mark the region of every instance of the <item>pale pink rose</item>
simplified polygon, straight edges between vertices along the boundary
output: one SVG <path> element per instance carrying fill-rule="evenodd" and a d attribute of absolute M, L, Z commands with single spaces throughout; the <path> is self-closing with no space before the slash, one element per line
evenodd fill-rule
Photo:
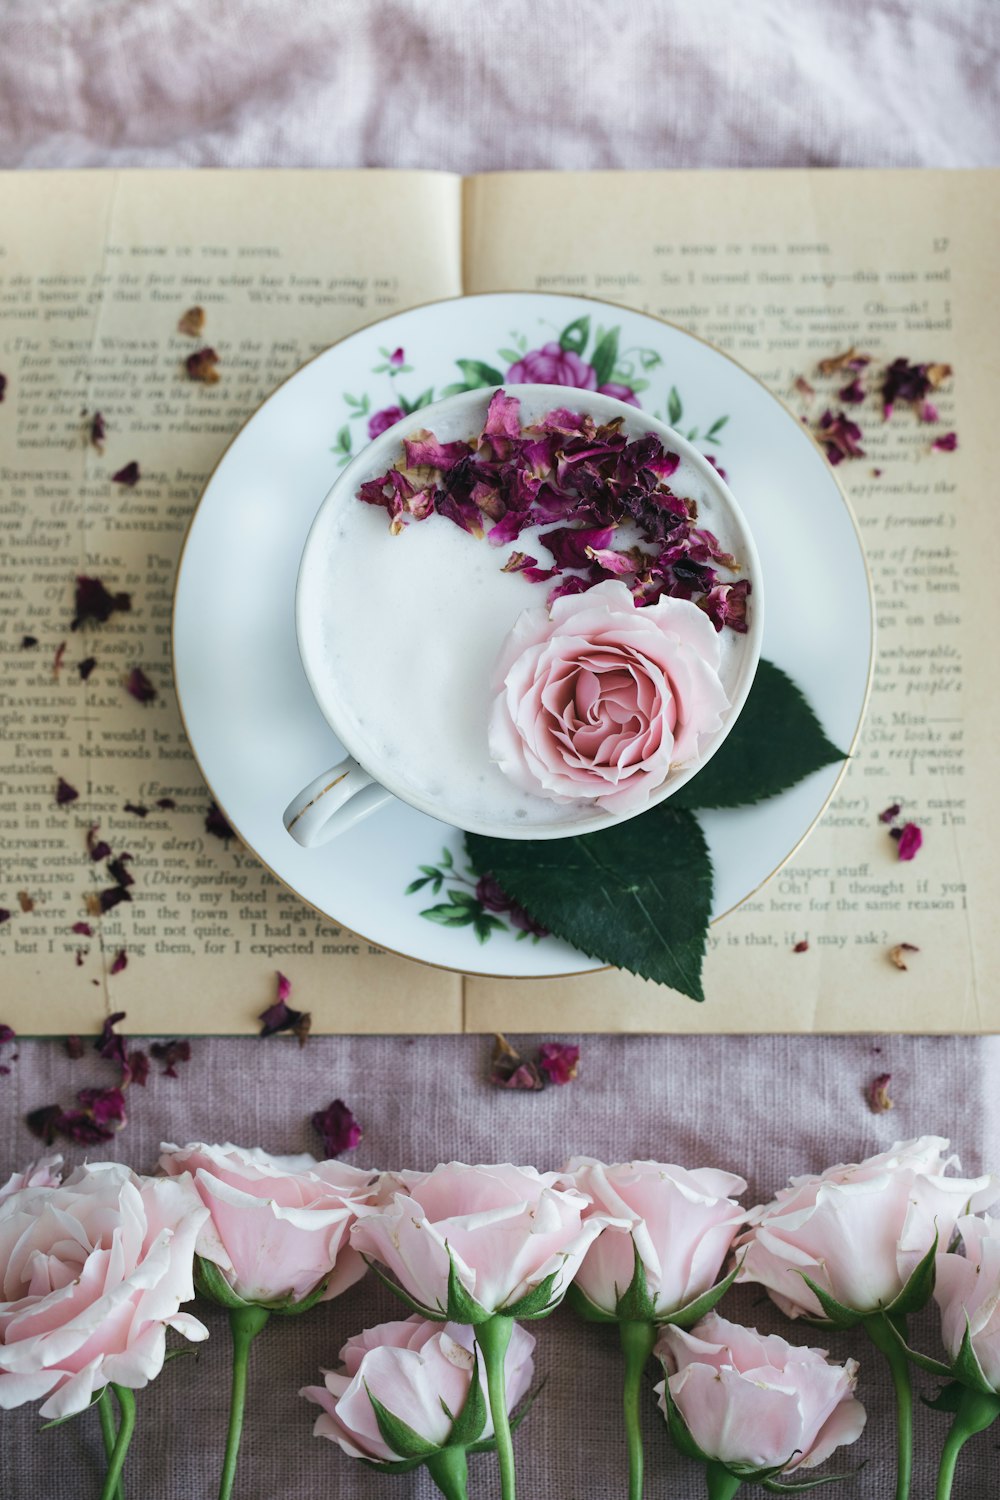
<path fill-rule="evenodd" d="M 946 1175 L 949 1167 L 959 1168 L 957 1157 L 944 1157 L 950 1142 L 940 1137 L 924 1137 L 896 1145 L 858 1164 L 833 1166 L 820 1175 L 793 1178 L 771 1203 L 754 1209 L 748 1217 L 752 1227 L 736 1243 L 747 1250 L 738 1281 L 762 1283 L 788 1317 L 823 1316 L 820 1305 L 799 1274 L 803 1273 L 844 1306 L 861 1313 L 874 1312 L 893 1301 L 922 1257 L 931 1249 L 936 1230 L 940 1246 L 948 1245 L 960 1217 L 970 1209 L 983 1209 L 1000 1199 L 1000 1180 L 990 1173 L 974 1179 Z"/>
<path fill-rule="evenodd" d="M 503 645 L 493 674 L 495 700 L 489 728 L 489 752 L 502 771 L 523 791 L 562 802 L 586 799 L 611 812 L 632 812 L 644 808 L 674 768 L 697 760 L 701 738 L 719 729 L 729 701 L 719 677 L 720 639 L 706 614 L 690 601 L 663 597 L 655 604 L 637 609 L 626 584 L 612 579 L 583 593 L 560 597 L 549 607 L 523 610 Z"/>
<path fill-rule="evenodd" d="M 368 1198 L 373 1174 L 334 1160 L 317 1163 L 310 1154 L 279 1158 L 262 1150 L 194 1143 L 181 1148 L 165 1143 L 159 1165 L 170 1174 L 191 1171 L 198 1192 L 210 1215 L 199 1236 L 197 1253 L 217 1266 L 233 1291 L 247 1302 L 302 1301 L 329 1277 L 322 1301 L 337 1296 L 365 1274 L 364 1261 L 349 1247 L 348 1238 L 357 1207 Z"/>
<path fill-rule="evenodd" d="M 934 1297 L 940 1308 L 942 1339 L 951 1361 L 957 1359 L 968 1327 L 972 1345 L 988 1383 L 1000 1393 L 1000 1220 L 966 1216 L 957 1221 L 966 1254 L 946 1253 L 937 1258 Z"/>
<path fill-rule="evenodd" d="M 0 1408 L 10 1408 L 45 1397 L 41 1416 L 58 1419 L 82 1410 L 109 1383 L 140 1389 L 159 1373 L 165 1357 L 165 1331 L 168 1326 L 194 1342 L 208 1337 L 207 1328 L 179 1307 L 194 1296 L 192 1274 L 195 1240 L 207 1215 L 187 1174 L 174 1180 L 138 1176 L 122 1164 L 106 1162 L 81 1167 L 61 1186 L 29 1187 L 6 1198 L 0 1206 Z"/>
<path fill-rule="evenodd" d="M 369 1395 L 428 1442 L 440 1447 L 447 1445 L 453 1424 L 444 1407 L 458 1419 L 466 1403 L 477 1360 L 481 1391 L 487 1393 L 486 1371 L 469 1325 L 433 1323 L 415 1315 L 405 1321 L 385 1323 L 350 1339 L 340 1351 L 341 1370 L 324 1372 L 325 1385 L 304 1387 L 299 1394 L 323 1408 L 313 1428 L 314 1436 L 330 1438 L 351 1456 L 392 1463 L 400 1458 L 381 1436 Z M 511 1413 L 531 1387 L 535 1338 L 515 1323 L 505 1357 L 506 1403 Z M 494 1427 L 487 1407 L 486 1423 L 479 1437 L 492 1438 Z"/>
<path fill-rule="evenodd" d="M 0 1202 L 14 1193 L 28 1187 L 58 1187 L 62 1180 L 61 1168 L 64 1158 L 57 1154 L 34 1161 L 21 1172 L 15 1172 L 0 1188 Z"/>
<path fill-rule="evenodd" d="M 828 1363 L 825 1350 L 791 1345 L 776 1335 L 767 1336 L 725 1320 L 713 1311 L 689 1332 L 669 1326 L 662 1331 L 654 1352 L 664 1363 L 666 1380 L 655 1387 L 662 1410 L 666 1409 L 664 1385 L 695 1442 L 710 1459 L 762 1469 L 781 1468 L 785 1473 L 814 1467 L 825 1461 L 837 1447 L 855 1442 L 864 1430 L 867 1412 L 853 1396 L 859 1365 L 852 1359 L 841 1365 Z"/>
<path fill-rule="evenodd" d="M 593 1200 L 593 1212 L 603 1212 L 629 1224 L 627 1229 L 606 1228 L 589 1250 L 575 1279 L 577 1286 L 594 1305 L 613 1316 L 619 1299 L 632 1283 L 638 1253 L 656 1318 L 664 1317 L 687 1305 L 715 1285 L 735 1234 L 747 1216 L 734 1197 L 746 1190 L 746 1182 L 736 1175 L 713 1169 L 686 1170 L 678 1166 L 646 1161 L 607 1166 L 593 1159 L 573 1158 L 567 1167 L 580 1189 Z"/>
<path fill-rule="evenodd" d="M 392 1175 L 379 1190 L 383 1203 L 360 1207 L 350 1240 L 357 1251 L 382 1263 L 410 1297 L 428 1310 L 448 1314 L 449 1250 L 462 1286 L 488 1315 L 506 1309 L 553 1275 L 549 1306 L 561 1300 L 588 1250 L 607 1221 L 598 1215 L 583 1222 L 589 1200 L 558 1174 L 510 1165 L 471 1166 L 454 1163 L 438 1165 L 431 1173 L 404 1172 Z"/>

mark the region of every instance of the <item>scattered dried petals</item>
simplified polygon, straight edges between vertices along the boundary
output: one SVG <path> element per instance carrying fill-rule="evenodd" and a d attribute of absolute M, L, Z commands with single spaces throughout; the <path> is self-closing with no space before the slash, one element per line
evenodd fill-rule
<path fill-rule="evenodd" d="M 85 899 L 86 908 L 91 915 L 98 916 L 105 914 L 122 902 L 130 902 L 132 898 L 129 892 L 124 886 L 118 885 L 96 892 L 88 892 Z"/>
<path fill-rule="evenodd" d="M 94 1042 L 94 1048 L 102 1058 L 118 1063 L 123 1069 L 127 1067 L 127 1053 L 126 1038 L 116 1033 L 114 1027 L 125 1018 L 127 1012 L 116 1012 L 104 1020 L 101 1033 Z"/>
<path fill-rule="evenodd" d="M 93 936 L 93 929 L 90 923 L 81 920 L 73 924 L 71 930 L 74 934 L 87 937 L 89 938 Z"/>
<path fill-rule="evenodd" d="M 199 336 L 204 327 L 206 319 L 205 310 L 196 304 L 183 313 L 177 324 L 177 331 L 182 335 L 193 338 Z"/>
<path fill-rule="evenodd" d="M 298 1011 L 288 1006 L 287 1001 L 291 993 L 291 982 L 283 974 L 277 972 L 277 993 L 275 1001 L 264 1011 L 258 1017 L 262 1024 L 259 1036 L 266 1037 L 284 1031 L 289 1031 L 297 1036 L 300 1047 L 305 1045 L 311 1026 L 311 1013 Z"/>
<path fill-rule="evenodd" d="M 5 1023 L 0 1023 L 0 1046 L 8 1044 L 12 1042 L 16 1039 L 16 1032 L 12 1027 Z"/>
<path fill-rule="evenodd" d="M 911 861 L 919 851 L 923 842 L 923 836 L 921 828 L 913 822 L 905 824 L 899 832 L 898 839 L 898 857 L 900 861 Z"/>
<path fill-rule="evenodd" d="M 165 810 L 176 810 L 177 804 L 174 798 L 167 796 L 157 799 L 155 804 L 158 809 Z"/>
<path fill-rule="evenodd" d="M 38 647 L 38 638 L 29 634 L 24 634 L 21 640 L 21 650 Z"/>
<path fill-rule="evenodd" d="M 124 685 L 129 694 L 139 702 L 145 704 L 153 701 L 157 696 L 157 690 L 143 670 L 136 665 L 131 670 L 125 680 Z"/>
<path fill-rule="evenodd" d="M 91 444 L 99 453 L 103 452 L 106 435 L 106 424 L 103 415 L 99 412 L 95 412 L 89 426 L 89 440 Z"/>
<path fill-rule="evenodd" d="M 311 1124 L 323 1141 L 324 1154 L 327 1159 L 338 1157 L 344 1152 L 355 1149 L 362 1138 L 362 1130 L 351 1110 L 342 1100 L 335 1099 L 322 1111 L 315 1112 L 311 1117 Z"/>
<path fill-rule="evenodd" d="M 69 1035 L 64 1040 L 64 1049 L 68 1058 L 72 1061 L 76 1061 L 81 1059 L 84 1053 L 84 1045 L 80 1036 L 76 1035 Z"/>
<path fill-rule="evenodd" d="M 0 926 L 10 921 L 11 917 L 11 911 L 5 908 L 0 908 Z"/>
<path fill-rule="evenodd" d="M 58 778 L 55 799 L 58 806 L 66 805 L 73 802 L 79 798 L 79 792 L 61 776 Z"/>
<path fill-rule="evenodd" d="M 26 1116 L 26 1123 L 31 1133 L 48 1145 L 53 1143 L 57 1134 L 57 1123 L 63 1112 L 58 1103 L 33 1109 Z"/>
<path fill-rule="evenodd" d="M 76 630 L 87 622 L 105 623 L 113 612 L 129 612 L 131 608 L 131 595 L 126 592 L 110 593 L 100 579 L 81 575 L 76 578 L 75 597 L 75 612 L 70 628 Z"/>
<path fill-rule="evenodd" d="M 204 347 L 188 356 L 185 362 L 186 370 L 190 379 L 207 384 L 217 383 L 220 379 L 220 374 L 217 368 L 219 361 L 219 357 L 216 351 L 209 347 Z"/>
<path fill-rule="evenodd" d="M 494 1040 L 490 1065 L 490 1082 L 498 1087 L 515 1090 L 538 1091 L 544 1088 L 544 1081 L 535 1062 L 523 1060 L 502 1034 L 496 1033 Z"/>
<path fill-rule="evenodd" d="M 67 643 L 64 639 L 59 645 L 56 650 L 53 662 L 53 680 L 58 681 L 62 667 L 67 645 Z"/>
<path fill-rule="evenodd" d="M 127 967 L 128 959 L 126 950 L 120 949 L 116 954 L 113 960 L 109 971 L 112 976 L 119 974 Z"/>
<path fill-rule="evenodd" d="M 84 1111 L 88 1112 L 95 1123 L 101 1127 L 113 1127 L 119 1130 L 126 1122 L 125 1098 L 122 1089 L 118 1087 L 111 1087 L 100 1089 L 91 1087 L 79 1090 L 76 1099 Z"/>
<path fill-rule="evenodd" d="M 111 854 L 111 847 L 106 841 L 98 839 L 99 824 L 92 824 L 88 829 L 86 837 L 86 846 L 92 860 L 97 861 L 108 858 Z"/>
<path fill-rule="evenodd" d="M 958 437 L 956 432 L 951 431 L 934 439 L 931 445 L 932 450 L 943 452 L 952 452 L 957 450 L 958 446 Z"/>
<path fill-rule="evenodd" d="M 550 1082 L 557 1085 L 565 1085 L 577 1077 L 580 1049 L 577 1045 L 555 1042 L 546 1042 L 539 1047 L 538 1064 Z"/>
<path fill-rule="evenodd" d="M 939 414 L 938 409 L 934 404 L 929 401 L 923 401 L 918 408 L 918 417 L 921 422 L 929 424 L 936 423 L 939 419 Z"/>
<path fill-rule="evenodd" d="M 872 1081 L 869 1087 L 868 1094 L 869 1107 L 873 1113 L 882 1113 L 894 1108 L 894 1102 L 888 1094 L 888 1086 L 891 1080 L 891 1073 L 883 1073 L 876 1076 Z"/>
<path fill-rule="evenodd" d="M 145 1051 L 139 1049 L 129 1053 L 127 1061 L 128 1081 L 139 1086 L 145 1087 L 150 1069 L 150 1062 L 149 1057 Z"/>
<path fill-rule="evenodd" d="M 221 839 L 235 837 L 234 832 L 215 801 L 211 801 L 204 822 L 205 831 Z"/>
<path fill-rule="evenodd" d="M 879 814 L 879 821 L 885 824 L 891 823 L 900 814 L 901 808 L 901 804 L 897 802 L 889 806 Z"/>
<path fill-rule="evenodd" d="M 150 1050 L 153 1058 L 165 1064 L 162 1075 L 177 1078 L 176 1064 L 182 1062 L 189 1062 L 191 1055 L 191 1045 L 189 1041 L 182 1039 L 175 1039 L 164 1042 L 156 1042 L 151 1045 Z"/>
<path fill-rule="evenodd" d="M 842 412 L 835 413 L 828 408 L 820 417 L 816 432 L 817 440 L 825 447 L 830 464 L 836 465 L 846 458 L 856 458 L 864 455 L 864 449 L 860 446 L 861 428 Z"/>
<path fill-rule="evenodd" d="M 33 911 L 35 907 L 35 901 L 26 890 L 19 890 L 17 893 L 18 902 L 22 913 L 29 913 Z"/>
<path fill-rule="evenodd" d="M 803 376 L 799 374 L 794 381 L 794 389 L 800 394 L 809 399 L 815 395 L 815 389 L 809 381 Z"/>
<path fill-rule="evenodd" d="M 907 971 L 908 965 L 904 957 L 905 952 L 920 952 L 919 947 L 910 943 L 899 943 L 890 949 L 888 955 L 890 962 L 898 969 Z"/>
<path fill-rule="evenodd" d="M 865 391 L 859 377 L 855 377 L 849 384 L 838 391 L 838 399 L 848 404 L 859 404 L 865 400 Z"/>
<path fill-rule="evenodd" d="M 140 467 L 137 461 L 133 460 L 112 475 L 112 482 L 128 487 L 133 487 L 137 484 L 141 477 Z"/>
<path fill-rule="evenodd" d="M 123 807 L 123 811 L 143 819 L 147 817 L 149 813 L 149 808 L 143 804 L 127 802 Z"/>
<path fill-rule="evenodd" d="M 803 939 L 795 943 L 792 951 L 797 954 L 807 952 L 810 946 L 808 940 Z"/>
<path fill-rule="evenodd" d="M 817 368 L 822 375 L 829 377 L 843 370 L 859 371 L 872 362 L 872 356 L 859 352 L 852 346 L 842 352 L 819 361 Z"/>
<path fill-rule="evenodd" d="M 134 885 L 134 878 L 125 866 L 132 861 L 132 855 L 124 850 L 120 855 L 108 861 L 107 869 L 109 873 L 119 887 L 128 887 Z"/>
<path fill-rule="evenodd" d="M 80 661 L 77 665 L 80 678 L 84 681 L 88 680 L 96 665 L 96 658 L 91 656 Z"/>

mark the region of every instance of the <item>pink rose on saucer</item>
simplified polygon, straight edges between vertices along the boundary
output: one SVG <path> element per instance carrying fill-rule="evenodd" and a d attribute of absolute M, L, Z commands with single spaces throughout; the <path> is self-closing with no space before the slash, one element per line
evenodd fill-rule
<path fill-rule="evenodd" d="M 523 791 L 562 802 L 585 799 L 610 812 L 634 812 L 644 808 L 674 767 L 696 760 L 701 738 L 719 729 L 729 701 L 719 677 L 721 654 L 718 636 L 706 614 L 690 601 L 663 597 L 656 604 L 637 609 L 626 585 L 613 579 L 580 594 L 559 597 L 550 608 L 524 610 L 504 644 L 493 675 L 496 697 L 489 727 L 490 754 L 499 767 Z"/>
<path fill-rule="evenodd" d="M 592 367 L 576 353 L 562 348 L 558 341 L 550 341 L 537 350 L 527 352 L 507 370 L 506 382 L 510 384 L 532 383 L 570 386 L 586 390 L 595 390 L 597 386 L 597 377 Z"/>

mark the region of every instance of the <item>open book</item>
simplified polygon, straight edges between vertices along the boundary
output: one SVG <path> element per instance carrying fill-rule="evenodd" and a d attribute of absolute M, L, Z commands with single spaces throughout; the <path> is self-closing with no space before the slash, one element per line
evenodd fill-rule
<path fill-rule="evenodd" d="M 251 1032 L 282 968 L 318 1031 L 980 1031 L 1000 1026 L 995 769 L 999 733 L 993 576 L 1000 534 L 995 488 L 1000 315 L 994 223 L 1000 173 L 971 171 L 449 175 L 413 172 L 36 172 L 0 175 L 0 505 L 3 515 L 3 830 L 0 1019 L 27 1033 L 92 1031 L 109 1010 L 126 1009 L 129 1033 Z M 956 373 L 940 404 L 960 442 L 947 463 L 921 464 L 930 440 L 915 421 L 880 426 L 870 457 L 841 467 L 866 537 L 879 605 L 881 648 L 866 735 L 826 819 L 780 874 L 711 931 L 704 1006 L 619 972 L 524 983 L 464 978 L 390 956 L 316 918 L 244 850 L 204 835 L 207 795 L 185 741 L 169 678 L 171 589 L 181 540 L 204 481 L 232 434 L 277 382 L 329 342 L 389 312 L 432 299 L 500 288 L 583 292 L 676 320 L 735 355 L 782 397 L 821 359 L 853 344 L 883 359 L 948 362 Z M 70 631 L 74 577 L 85 571 L 133 594 L 133 608 L 94 638 L 102 669 L 81 677 L 91 637 Z M 132 900 L 94 918 L 83 903 L 95 880 L 85 838 L 90 825 L 136 856 Z M 193 303 L 206 308 L 223 378 L 213 386 L 182 379 L 177 319 Z M 877 813 L 899 799 L 926 833 L 919 859 L 902 865 Z M 121 677 L 138 662 L 154 677 L 159 696 L 144 708 L 121 689 Z M 130 490 L 110 477 L 129 460 L 141 458 L 142 484 Z M 87 437 L 94 411 L 109 422 L 103 453 Z M 55 805 L 59 776 L 81 792 L 77 801 Z M 903 973 L 888 955 L 900 943 L 914 944 Z M 279 932 L 261 946 L 248 912 Z M 110 975 L 119 948 L 129 966 Z"/>

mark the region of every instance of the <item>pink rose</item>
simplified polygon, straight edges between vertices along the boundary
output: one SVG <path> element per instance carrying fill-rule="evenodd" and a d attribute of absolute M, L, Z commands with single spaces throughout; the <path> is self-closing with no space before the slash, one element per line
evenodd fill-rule
<path fill-rule="evenodd" d="M 956 1361 L 968 1328 L 972 1346 L 988 1383 L 1000 1393 L 1000 1220 L 970 1216 L 959 1218 L 958 1225 L 966 1254 L 946 1253 L 937 1258 L 934 1297 L 940 1308 L 942 1339 L 951 1361 Z"/>
<path fill-rule="evenodd" d="M 640 409 L 641 404 L 632 388 L 624 384 L 609 382 L 598 387 L 599 394 L 614 398 Z"/>
<path fill-rule="evenodd" d="M 956 1157 L 944 1158 L 949 1142 L 939 1137 L 924 1137 L 895 1146 L 856 1165 L 835 1165 L 820 1175 L 795 1178 L 771 1203 L 754 1209 L 748 1217 L 752 1226 L 736 1245 L 748 1247 L 738 1281 L 761 1283 L 788 1317 L 823 1317 L 821 1306 L 805 1284 L 801 1272 L 844 1306 L 862 1314 L 879 1311 L 898 1296 L 911 1272 L 932 1247 L 936 1231 L 940 1246 L 947 1246 L 966 1208 L 982 1209 L 1000 1199 L 1000 1180 L 989 1174 L 971 1180 L 946 1175 L 948 1168 L 959 1165 Z"/>
<path fill-rule="evenodd" d="M 368 433 L 369 439 L 374 439 L 403 418 L 405 414 L 400 406 L 391 406 L 373 413 L 369 419 L 368 426 Z"/>
<path fill-rule="evenodd" d="M 21 1172 L 12 1174 L 5 1184 L 0 1187 L 0 1202 L 14 1193 L 28 1187 L 56 1187 L 60 1185 L 62 1178 L 60 1169 L 64 1158 L 58 1154 L 32 1163 Z"/>
<path fill-rule="evenodd" d="M 606 1228 L 589 1250 L 574 1283 L 599 1310 L 614 1316 L 620 1299 L 632 1283 L 638 1256 L 656 1321 L 676 1312 L 714 1286 L 738 1228 L 747 1217 L 734 1197 L 747 1189 L 743 1178 L 715 1169 L 693 1170 L 647 1161 L 608 1166 L 588 1158 L 573 1158 L 568 1166 L 579 1188 L 593 1200 L 592 1212 L 603 1212 L 627 1223 L 629 1228 Z"/>
<path fill-rule="evenodd" d="M 866 1411 L 852 1395 L 858 1367 L 853 1359 L 840 1366 L 827 1362 L 825 1350 L 792 1346 L 778 1336 L 763 1336 L 711 1313 L 688 1333 L 672 1326 L 663 1330 L 655 1351 L 664 1364 L 666 1379 L 655 1387 L 666 1412 L 665 1387 L 694 1441 L 709 1458 L 722 1464 L 790 1472 L 814 1467 L 826 1460 L 837 1447 L 855 1442 L 865 1427 Z"/>
<path fill-rule="evenodd" d="M 193 1342 L 208 1338 L 207 1328 L 179 1307 L 194 1296 L 192 1272 L 196 1236 L 207 1215 L 187 1174 L 174 1180 L 138 1176 L 121 1164 L 107 1162 L 81 1167 L 61 1186 L 26 1187 L 0 1204 L 0 1408 L 11 1408 L 44 1397 L 40 1415 L 56 1419 L 80 1412 L 109 1382 L 139 1390 L 158 1374 L 165 1358 L 165 1330 L 169 1326 Z"/>
<path fill-rule="evenodd" d="M 562 348 L 556 340 L 545 344 L 541 349 L 526 353 L 507 370 L 506 383 L 515 384 L 552 384 L 594 391 L 597 387 L 597 379 L 594 370 L 578 355 Z"/>
<path fill-rule="evenodd" d="M 639 610 L 625 584 L 613 579 L 580 594 L 563 596 L 550 606 L 522 611 L 504 644 L 494 671 L 495 700 L 489 728 L 489 752 L 502 771 L 523 791 L 562 802 L 587 799 L 608 812 L 634 812 L 644 808 L 674 767 L 697 759 L 700 738 L 718 729 L 729 702 L 718 675 L 721 657 L 718 635 L 704 612 L 689 601 L 666 597 Z"/>
<path fill-rule="evenodd" d="M 585 1254 L 607 1221 L 598 1215 L 583 1222 L 589 1200 L 558 1175 L 511 1165 L 475 1166 L 453 1163 L 439 1165 L 430 1173 L 405 1172 L 391 1175 L 380 1194 L 384 1203 L 358 1207 L 358 1218 L 350 1237 L 355 1250 L 384 1264 L 406 1293 L 432 1316 L 458 1317 L 458 1310 L 448 1308 L 450 1261 L 465 1292 L 476 1302 L 460 1320 L 471 1323 L 499 1312 L 519 1316 L 514 1305 L 544 1286 L 544 1311 L 561 1301 Z"/>
<path fill-rule="evenodd" d="M 365 1274 L 364 1262 L 347 1244 L 357 1207 L 370 1196 L 368 1190 L 373 1174 L 336 1161 L 316 1162 L 310 1154 L 277 1158 L 258 1148 L 246 1150 L 232 1145 L 213 1146 L 197 1143 L 182 1148 L 164 1144 L 159 1165 L 170 1175 L 191 1171 L 197 1191 L 210 1214 L 198 1237 L 197 1254 L 217 1266 L 234 1293 L 247 1302 L 302 1301 L 326 1280 L 322 1301 L 340 1294 Z"/>
<path fill-rule="evenodd" d="M 455 1418 L 460 1417 L 469 1394 L 477 1361 L 481 1391 L 487 1391 L 482 1355 L 474 1344 L 473 1329 L 466 1325 L 433 1323 L 415 1315 L 404 1321 L 385 1323 L 348 1340 L 340 1352 L 341 1370 L 325 1373 L 325 1386 L 304 1387 L 299 1394 L 323 1408 L 313 1427 L 314 1436 L 330 1438 L 352 1457 L 392 1463 L 408 1456 L 394 1452 L 381 1434 L 370 1396 L 434 1447 L 444 1447 L 449 1442 Z M 511 1412 L 528 1392 L 533 1376 L 534 1336 L 515 1324 L 505 1358 L 507 1412 Z M 492 1438 L 493 1423 L 487 1407 L 485 1425 L 473 1440 Z"/>

